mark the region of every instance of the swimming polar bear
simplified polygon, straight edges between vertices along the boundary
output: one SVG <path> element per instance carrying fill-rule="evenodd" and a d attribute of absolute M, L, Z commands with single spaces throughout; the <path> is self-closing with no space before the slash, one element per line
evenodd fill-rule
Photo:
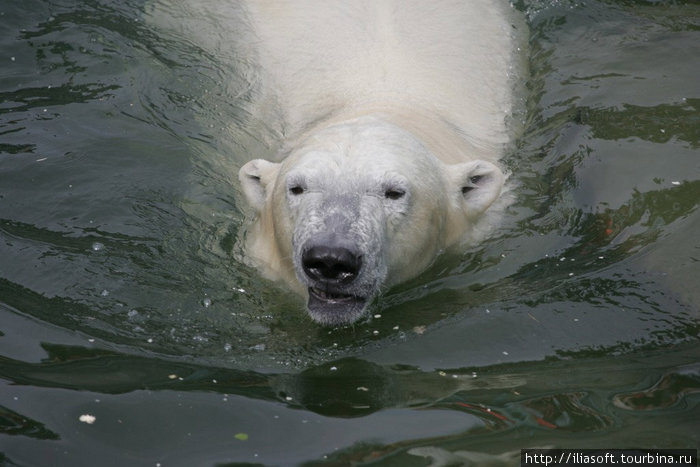
<path fill-rule="evenodd" d="M 239 169 L 241 188 L 256 215 L 244 238 L 245 258 L 271 279 L 281 279 L 308 298 L 308 312 L 313 320 L 330 326 L 359 320 L 372 300 L 384 289 L 420 274 L 445 249 L 482 240 L 503 210 L 504 174 L 497 162 L 515 134 L 517 126 L 508 123 L 521 101 L 517 98 L 524 71 L 522 48 L 527 31 L 522 17 L 504 0 L 324 0 L 227 2 L 206 0 L 155 3 L 150 19 L 187 37 L 210 55 L 235 64 L 235 73 L 244 77 L 252 102 L 247 110 L 252 133 L 256 124 L 278 128 L 282 146 L 273 161 L 252 158 Z"/>
<path fill-rule="evenodd" d="M 481 240 L 501 208 L 494 206 L 503 192 L 505 176 L 497 161 L 514 135 L 514 126 L 507 121 L 517 107 L 517 90 L 523 71 L 520 49 L 526 30 L 524 22 L 506 2 L 487 0 L 451 1 L 395 0 L 313 1 L 295 2 L 255 1 L 245 5 L 261 75 L 261 93 L 284 121 L 285 141 L 276 161 L 253 159 L 240 168 L 239 177 L 245 196 L 258 215 L 247 235 L 246 252 L 268 276 L 282 279 L 308 297 L 308 312 L 313 320 L 328 325 L 350 323 L 362 317 L 369 303 L 384 289 L 420 274 L 444 249 Z"/>

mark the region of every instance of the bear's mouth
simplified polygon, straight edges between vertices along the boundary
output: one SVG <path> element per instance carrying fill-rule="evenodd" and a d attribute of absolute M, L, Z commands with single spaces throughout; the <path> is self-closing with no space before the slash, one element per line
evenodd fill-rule
<path fill-rule="evenodd" d="M 348 302 L 359 299 L 358 297 L 352 294 L 347 294 L 334 292 L 327 290 L 326 291 L 313 287 L 309 287 L 309 294 L 315 298 L 315 299 L 323 301 L 327 303 L 337 303 Z"/>
<path fill-rule="evenodd" d="M 368 301 L 367 298 L 348 293 L 343 293 L 338 291 L 324 290 L 314 287 L 308 287 L 309 298 L 307 308 L 310 315 L 314 320 L 322 324 L 331 325 L 347 324 L 355 321 L 363 315 Z"/>

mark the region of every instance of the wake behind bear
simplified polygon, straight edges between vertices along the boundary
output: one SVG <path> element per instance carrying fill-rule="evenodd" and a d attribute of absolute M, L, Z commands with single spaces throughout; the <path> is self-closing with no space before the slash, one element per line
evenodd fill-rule
<path fill-rule="evenodd" d="M 497 221 L 504 204 L 504 174 L 497 162 L 514 136 L 515 126 L 508 123 L 517 106 L 517 89 L 524 72 L 520 52 L 527 27 L 507 2 L 488 0 L 450 1 L 318 1 L 301 2 L 249 2 L 243 9 L 259 74 L 260 108 L 274 108 L 285 129 L 284 147 L 274 162 L 256 158 L 243 166 L 239 173 L 242 189 L 257 215 L 246 236 L 245 253 L 266 276 L 284 281 L 308 298 L 308 311 L 312 319 L 326 325 L 349 323 L 362 317 L 371 301 L 385 289 L 420 274 L 446 249 L 481 241 Z"/>

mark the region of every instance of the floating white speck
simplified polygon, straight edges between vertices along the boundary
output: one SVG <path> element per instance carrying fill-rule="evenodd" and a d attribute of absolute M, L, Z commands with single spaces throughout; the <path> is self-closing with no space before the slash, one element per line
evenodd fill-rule
<path fill-rule="evenodd" d="M 226 343 L 224 346 L 224 351 L 226 352 L 230 352 L 232 349 L 232 345 L 230 343 Z"/>
<path fill-rule="evenodd" d="M 379 333 L 379 331 L 378 330 L 374 330 L 373 333 L 373 335 L 378 335 Z"/>
<path fill-rule="evenodd" d="M 672 181 L 671 184 L 675 186 L 677 186 L 681 185 L 681 182 L 679 181 Z"/>
<path fill-rule="evenodd" d="M 91 424 L 95 423 L 96 419 L 96 417 L 90 414 L 84 414 L 79 417 L 79 421 L 84 423 Z"/>
<path fill-rule="evenodd" d="M 103 289 L 100 295 L 104 297 L 105 297 L 109 295 L 109 291 L 105 289 Z"/>
<path fill-rule="evenodd" d="M 203 299 L 202 303 L 205 308 L 207 308 L 211 306 L 212 302 L 210 298 L 208 297 L 207 297 Z"/>
<path fill-rule="evenodd" d="M 331 368 L 330 366 L 330 371 L 337 371 L 337 367 L 333 366 Z"/>
<path fill-rule="evenodd" d="M 507 356 L 508 355 L 510 354 L 506 351 L 503 351 L 502 354 Z"/>
<path fill-rule="evenodd" d="M 376 314 L 375 313 L 374 318 L 378 319 L 381 318 L 382 315 L 380 314 Z"/>
<path fill-rule="evenodd" d="M 92 245 L 92 250 L 95 251 L 99 251 L 103 249 L 104 248 L 104 244 L 100 242 L 94 242 Z"/>
<path fill-rule="evenodd" d="M 356 388 L 357 391 L 368 392 L 369 390 L 368 388 L 363 386 L 360 386 Z"/>
<path fill-rule="evenodd" d="M 37 159 L 36 162 L 42 162 L 48 159 L 46 158 L 48 157 L 44 157 L 44 158 Z"/>

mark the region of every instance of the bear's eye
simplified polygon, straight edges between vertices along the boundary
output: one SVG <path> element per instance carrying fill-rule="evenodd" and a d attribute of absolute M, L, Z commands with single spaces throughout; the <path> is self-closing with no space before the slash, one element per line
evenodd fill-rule
<path fill-rule="evenodd" d="M 289 192 L 293 195 L 299 195 L 303 194 L 305 190 L 304 189 L 303 187 L 298 185 L 294 185 L 289 188 Z"/>
<path fill-rule="evenodd" d="M 392 200 L 396 200 L 400 199 L 405 195 L 405 191 L 398 189 L 387 189 L 384 194 L 385 198 Z"/>

